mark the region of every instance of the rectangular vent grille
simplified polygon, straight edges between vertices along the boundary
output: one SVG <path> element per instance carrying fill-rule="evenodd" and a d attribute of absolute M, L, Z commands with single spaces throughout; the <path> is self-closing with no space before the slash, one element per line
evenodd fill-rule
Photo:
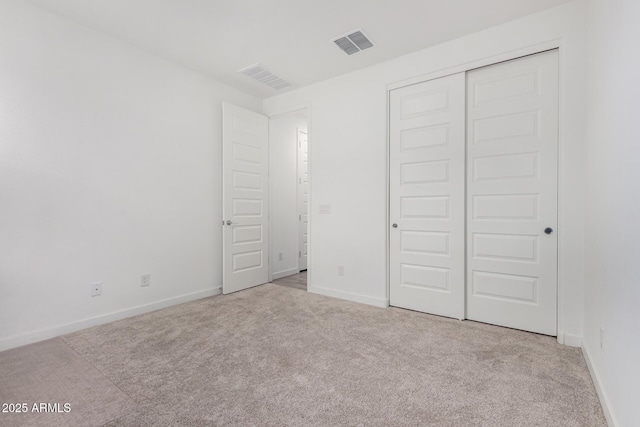
<path fill-rule="evenodd" d="M 276 90 L 280 90 L 292 86 L 292 83 L 289 82 L 274 74 L 263 66 L 259 64 L 254 64 L 237 71 L 241 73 L 262 83 Z"/>
<path fill-rule="evenodd" d="M 347 54 L 351 55 L 374 46 L 373 44 L 361 30 L 354 30 L 348 34 L 333 40 L 336 45 Z"/>

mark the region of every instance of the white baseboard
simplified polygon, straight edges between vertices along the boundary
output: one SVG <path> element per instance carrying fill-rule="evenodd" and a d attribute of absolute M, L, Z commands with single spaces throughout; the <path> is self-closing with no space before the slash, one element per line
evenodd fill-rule
<path fill-rule="evenodd" d="M 588 350 L 583 340 L 582 350 L 585 360 L 594 384 L 595 389 L 601 404 L 607 422 L 609 427 L 615 427 L 618 425 L 615 420 L 615 418 L 610 410 L 609 401 L 604 390 L 601 386 L 600 378 L 595 369 L 592 363 L 590 355 Z"/>
<path fill-rule="evenodd" d="M 319 287 L 312 286 L 308 286 L 307 291 L 313 293 L 351 301 L 384 308 L 389 307 L 389 301 L 388 299 L 372 297 L 355 293 L 341 291 Z"/>
<path fill-rule="evenodd" d="M 19 335 L 7 337 L 0 340 L 0 351 L 6 350 L 41 341 L 95 326 L 146 313 L 178 304 L 195 300 L 220 294 L 223 288 L 219 287 L 179 296 L 142 305 L 77 321 L 64 324 Z"/>
<path fill-rule="evenodd" d="M 557 338 L 558 343 L 569 346 L 574 347 L 582 347 L 583 337 L 577 335 L 566 333 L 559 330 Z"/>
<path fill-rule="evenodd" d="M 299 273 L 299 270 L 296 268 L 292 269 L 272 273 L 272 280 L 276 280 L 285 277 Z"/>

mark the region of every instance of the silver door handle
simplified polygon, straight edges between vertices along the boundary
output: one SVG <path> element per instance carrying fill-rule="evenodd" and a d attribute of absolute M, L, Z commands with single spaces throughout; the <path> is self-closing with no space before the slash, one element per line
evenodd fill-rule
<path fill-rule="evenodd" d="M 232 221 L 231 220 L 227 220 L 226 223 L 226 225 L 230 226 L 231 224 L 232 226 Z"/>

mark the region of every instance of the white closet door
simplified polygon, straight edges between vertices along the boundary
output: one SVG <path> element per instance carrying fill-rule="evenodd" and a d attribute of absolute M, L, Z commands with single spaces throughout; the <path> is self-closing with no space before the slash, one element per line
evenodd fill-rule
<path fill-rule="evenodd" d="M 298 202 L 299 226 L 298 247 L 299 249 L 298 270 L 302 271 L 307 269 L 308 250 L 308 168 L 308 137 L 307 133 L 301 130 L 297 130 L 298 148 Z"/>
<path fill-rule="evenodd" d="M 557 334 L 557 194 L 558 130 L 558 54 L 555 50 L 474 70 L 467 74 L 467 319 L 552 335 Z"/>
<path fill-rule="evenodd" d="M 390 305 L 461 319 L 464 317 L 464 236 L 465 116 L 465 74 L 461 73 L 392 91 L 390 99 Z"/>

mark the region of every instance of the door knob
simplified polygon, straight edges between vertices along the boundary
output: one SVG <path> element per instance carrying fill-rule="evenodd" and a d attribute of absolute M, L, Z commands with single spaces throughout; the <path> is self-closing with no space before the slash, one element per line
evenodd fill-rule
<path fill-rule="evenodd" d="M 548 227 L 544 230 L 545 234 L 549 235 L 553 233 L 553 229 L 549 227 Z"/>
<path fill-rule="evenodd" d="M 394 228 L 398 228 L 398 224 L 397 223 L 393 223 L 395 224 L 392 224 L 393 229 Z"/>
<path fill-rule="evenodd" d="M 231 220 L 227 220 L 226 222 L 227 223 L 225 224 L 230 226 L 232 223 L 232 221 Z"/>

